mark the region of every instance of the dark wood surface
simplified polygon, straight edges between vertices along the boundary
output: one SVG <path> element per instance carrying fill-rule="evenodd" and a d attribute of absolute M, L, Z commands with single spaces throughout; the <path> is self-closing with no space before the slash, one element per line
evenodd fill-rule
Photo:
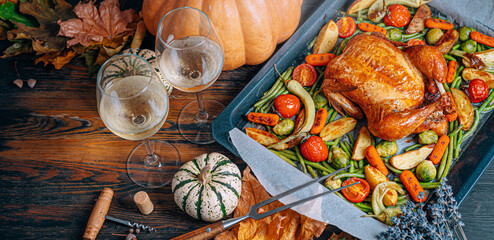
<path fill-rule="evenodd" d="M 137 239 L 168 239 L 207 225 L 207 223 L 193 219 L 176 206 L 169 186 L 152 190 L 146 189 L 155 205 L 155 211 L 149 216 L 141 215 L 131 199 L 134 193 L 144 189 L 131 182 L 126 173 L 126 159 L 129 153 L 139 142 L 121 139 L 109 131 L 102 122 L 96 108 L 95 78 L 89 78 L 82 61 L 76 60 L 59 71 L 50 67 L 34 66 L 33 57 L 26 55 L 13 58 L 0 60 L 0 161 L 0 235 L 10 239 L 81 239 L 88 219 L 96 199 L 104 187 L 112 188 L 115 193 L 109 212 L 111 216 L 145 224 L 158 228 L 156 233 L 139 233 Z M 469 239 L 494 239 L 494 167 L 492 164 L 460 208 L 466 225 L 465 230 Z M 169 141 L 177 147 L 185 163 L 201 153 L 217 151 L 230 157 L 243 169 L 245 164 L 218 144 L 202 145 L 191 144 L 182 138 L 177 129 L 176 122 L 179 111 L 186 104 L 194 99 L 195 95 L 174 90 L 171 96 L 171 106 L 168 119 L 162 128 L 153 138 Z M 263 65 L 245 66 L 233 71 L 223 72 L 217 82 L 205 92 L 204 99 L 216 99 L 226 105 L 235 97 Z M 123 239 L 129 228 L 106 220 L 97 239 Z M 22 79 L 36 78 L 37 83 L 34 89 L 24 86 L 21 90 L 11 83 L 18 78 L 14 67 L 16 63 Z M 302 21 L 320 4 L 319 0 L 305 0 Z"/>

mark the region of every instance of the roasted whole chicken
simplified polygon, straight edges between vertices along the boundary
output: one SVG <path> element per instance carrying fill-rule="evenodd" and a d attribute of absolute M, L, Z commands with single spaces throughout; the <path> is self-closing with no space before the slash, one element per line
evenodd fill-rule
<path fill-rule="evenodd" d="M 365 34 L 360 34 L 350 40 L 341 54 L 330 62 L 326 69 L 324 82 L 322 86 L 324 93 L 334 108 L 342 115 L 344 111 L 350 116 L 360 119 L 367 116 L 368 128 L 373 135 L 386 140 L 392 141 L 406 137 L 410 134 L 432 129 L 439 135 L 447 134 L 447 121 L 444 115 L 451 112 L 451 98 L 446 94 L 438 95 L 432 102 L 425 99 L 428 83 L 445 82 L 447 74 L 447 65 L 443 56 L 435 47 L 422 45 L 408 47 L 401 50 L 394 46 L 392 42 L 384 38 Z"/>

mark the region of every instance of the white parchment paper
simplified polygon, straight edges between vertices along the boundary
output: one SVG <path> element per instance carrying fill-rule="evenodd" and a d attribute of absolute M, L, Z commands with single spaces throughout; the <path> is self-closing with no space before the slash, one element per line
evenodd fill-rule
<path fill-rule="evenodd" d="M 271 195 L 276 195 L 311 180 L 311 178 L 292 166 L 252 139 L 235 127 L 230 133 L 230 137 L 239 154 L 252 170 L 259 181 Z M 313 219 L 333 225 L 350 234 L 361 239 L 375 239 L 380 232 L 386 230 L 387 226 L 371 217 L 362 217 L 365 213 L 339 197 L 333 194 L 329 194 L 319 198 L 315 199 L 293 208 L 296 211 Z M 281 199 L 282 203 L 287 204 L 328 190 L 322 184 L 314 184 Z"/>

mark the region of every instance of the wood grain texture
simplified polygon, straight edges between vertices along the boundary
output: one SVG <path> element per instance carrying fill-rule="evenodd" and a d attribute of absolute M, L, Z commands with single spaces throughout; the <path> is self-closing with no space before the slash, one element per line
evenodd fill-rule
<path fill-rule="evenodd" d="M 95 78 L 89 78 L 86 69 L 79 59 L 60 70 L 33 64 L 34 55 L 23 55 L 14 58 L 0 59 L 0 162 L 0 235 L 8 239 L 81 239 L 87 222 L 98 197 L 104 187 L 112 188 L 115 193 L 109 211 L 110 216 L 141 223 L 157 228 L 156 233 L 141 233 L 137 235 L 138 239 L 170 239 L 210 224 L 194 219 L 176 207 L 169 185 L 158 189 L 146 189 L 156 209 L 149 215 L 141 215 L 132 198 L 135 193 L 144 189 L 133 183 L 126 174 L 126 158 L 138 142 L 124 140 L 111 133 L 103 124 L 98 114 L 96 106 Z M 466 223 L 465 230 L 469 239 L 494 239 L 494 192 L 494 165 L 491 165 L 460 209 Z M 153 138 L 172 142 L 180 151 L 183 162 L 191 160 L 199 154 L 216 151 L 224 154 L 231 159 L 243 170 L 246 164 L 218 144 L 196 145 L 185 141 L 178 131 L 176 123 L 179 111 L 189 102 L 195 99 L 195 95 L 174 90 L 171 96 L 171 108 L 167 121 Z M 218 81 L 205 92 L 204 99 L 216 99 L 226 105 L 235 97 L 263 65 L 245 66 L 236 70 L 223 72 Z M 123 239 L 129 228 L 106 220 L 96 239 Z M 18 88 L 11 82 L 18 78 L 14 66 L 16 60 L 21 79 L 35 78 L 37 82 L 35 88 Z M 304 0 L 302 14 L 302 22 L 320 5 L 320 0 Z M 327 239 L 334 227 L 328 226 L 322 239 Z M 153 48 L 153 39 L 147 38 L 145 47 Z M 139 5 L 139 1 L 127 1 L 127 4 Z M 0 41 L 0 46 L 3 50 L 8 44 Z"/>

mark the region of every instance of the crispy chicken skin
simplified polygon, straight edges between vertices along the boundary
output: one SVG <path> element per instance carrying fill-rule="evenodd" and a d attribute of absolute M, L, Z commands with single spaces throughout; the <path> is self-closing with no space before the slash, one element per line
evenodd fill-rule
<path fill-rule="evenodd" d="M 368 121 L 368 127 L 372 134 L 380 138 L 391 141 L 403 138 L 414 132 L 417 128 L 437 130 L 440 135 L 444 134 L 443 126 L 445 122 L 444 115 L 432 114 L 443 109 L 442 98 L 428 105 L 423 106 L 425 91 L 425 77 L 442 81 L 446 78 L 447 70 L 446 62 L 438 50 L 430 46 L 415 46 L 401 51 L 388 41 L 372 35 L 362 34 L 356 36 L 349 41 L 342 54 L 331 61 L 326 68 L 323 90 L 332 105 L 340 108 L 334 108 L 342 114 L 342 107 L 348 115 L 358 118 L 362 117 L 359 111 L 364 113 Z M 342 97 L 346 98 L 360 107 L 342 104 Z M 431 116 L 443 116 L 432 120 Z"/>

